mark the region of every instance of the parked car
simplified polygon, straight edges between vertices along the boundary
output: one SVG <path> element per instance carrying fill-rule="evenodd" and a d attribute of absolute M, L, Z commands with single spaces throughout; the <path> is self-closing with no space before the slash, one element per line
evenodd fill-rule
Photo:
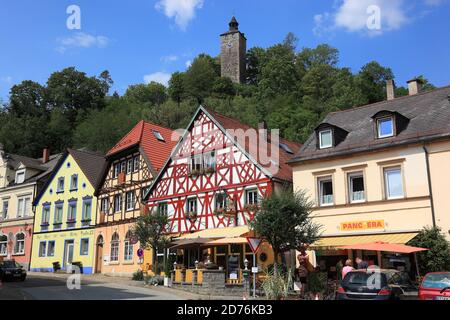
<path fill-rule="evenodd" d="M 450 300 L 450 272 L 433 272 L 425 275 L 419 288 L 419 300 Z"/>
<path fill-rule="evenodd" d="M 365 270 L 357 270 L 349 272 L 342 281 L 337 293 L 337 300 L 397 300 L 405 298 L 408 299 L 412 296 L 417 297 L 417 288 L 411 281 L 408 274 L 397 270 L 385 269 L 369 269 Z"/>
<path fill-rule="evenodd" d="M 13 280 L 17 279 L 23 281 L 26 279 L 27 273 L 25 269 L 23 269 L 23 266 L 13 260 L 3 260 L 5 261 L 0 261 L 0 278 L 2 281 L 5 280 Z"/>

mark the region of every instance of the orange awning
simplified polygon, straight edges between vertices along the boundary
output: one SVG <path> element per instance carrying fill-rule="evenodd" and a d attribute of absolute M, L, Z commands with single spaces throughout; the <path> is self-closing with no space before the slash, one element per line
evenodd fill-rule
<path fill-rule="evenodd" d="M 382 242 L 373 242 L 371 243 L 367 243 L 350 245 L 346 246 L 338 247 L 341 249 L 359 250 L 382 251 L 401 253 L 412 253 L 429 250 L 429 249 L 415 247 L 409 246 L 402 244 L 397 244 Z"/>

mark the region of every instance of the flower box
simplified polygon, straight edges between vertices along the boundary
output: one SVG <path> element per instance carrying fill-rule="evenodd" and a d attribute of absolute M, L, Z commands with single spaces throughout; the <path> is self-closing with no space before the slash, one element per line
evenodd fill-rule
<path fill-rule="evenodd" d="M 67 222 L 69 224 L 75 223 L 76 221 L 76 219 L 68 219 Z"/>
<path fill-rule="evenodd" d="M 195 212 L 188 212 L 187 215 L 187 219 L 191 221 L 191 222 L 196 221 L 197 217 L 197 213 Z"/>

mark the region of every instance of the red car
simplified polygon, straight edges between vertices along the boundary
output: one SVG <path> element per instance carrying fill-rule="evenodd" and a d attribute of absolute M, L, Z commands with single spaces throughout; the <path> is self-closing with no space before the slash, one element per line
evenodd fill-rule
<path fill-rule="evenodd" d="M 419 300 L 450 300 L 450 272 L 435 272 L 426 274 L 419 288 Z"/>

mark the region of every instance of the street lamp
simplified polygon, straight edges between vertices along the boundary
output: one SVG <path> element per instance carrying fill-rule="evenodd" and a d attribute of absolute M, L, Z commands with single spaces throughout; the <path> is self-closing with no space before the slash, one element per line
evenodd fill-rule
<path fill-rule="evenodd" d="M 248 269 L 248 264 L 249 262 L 246 258 L 244 261 L 245 270 L 247 271 Z"/>
<path fill-rule="evenodd" d="M 195 269 L 198 270 L 198 265 L 199 263 L 197 259 L 195 262 Z"/>

